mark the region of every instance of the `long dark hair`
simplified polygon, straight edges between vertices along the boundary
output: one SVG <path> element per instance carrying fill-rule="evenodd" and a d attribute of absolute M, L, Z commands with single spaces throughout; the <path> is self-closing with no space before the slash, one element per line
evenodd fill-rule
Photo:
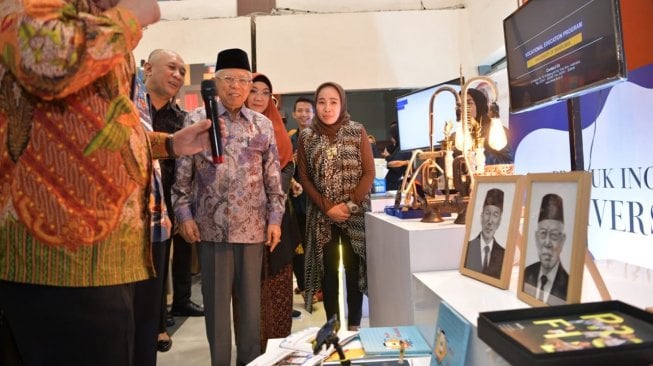
<path fill-rule="evenodd" d="M 399 131 L 398 128 L 398 122 L 394 121 L 396 122 L 391 123 L 391 124 L 388 131 L 391 138 L 395 140 L 394 146 L 391 147 L 392 151 L 391 152 L 389 148 L 388 151 L 391 154 L 395 151 L 399 149 L 400 145 Z"/>

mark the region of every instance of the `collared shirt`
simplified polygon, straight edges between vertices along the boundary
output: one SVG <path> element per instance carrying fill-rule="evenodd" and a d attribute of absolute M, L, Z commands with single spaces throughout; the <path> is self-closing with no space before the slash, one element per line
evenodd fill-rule
<path fill-rule="evenodd" d="M 152 243 L 161 243 L 171 237 L 171 231 L 169 226 L 163 224 L 168 218 L 168 213 L 163 197 L 163 189 L 161 181 L 161 165 L 158 160 L 154 160 L 152 166 L 152 173 L 149 206 L 151 216 L 150 237 Z M 134 91 L 134 101 L 138 111 L 141 123 L 146 131 L 153 131 L 152 121 L 153 113 L 153 109 L 143 81 L 143 69 L 138 69 L 133 89 Z"/>
<path fill-rule="evenodd" d="M 228 136 L 224 148 L 224 161 L 221 165 L 212 163 L 211 152 L 205 152 L 177 159 L 176 177 L 172 192 L 173 202 L 176 218 L 180 223 L 193 218 L 198 225 L 202 241 L 237 243 L 261 243 L 267 239 L 267 224 L 281 224 L 286 196 L 281 187 L 281 176 L 277 150 L 271 121 L 261 114 L 242 107 L 233 120 L 230 113 L 218 101 L 218 115 L 224 119 L 228 129 Z"/>
<path fill-rule="evenodd" d="M 538 274 L 537 290 L 536 294 L 536 298 L 540 299 L 540 293 L 543 292 L 543 302 L 548 303 L 548 298 L 550 295 L 551 290 L 559 268 L 561 262 L 558 262 L 553 269 L 546 274 L 543 273 L 541 266 L 540 267 L 540 271 Z M 542 289 L 542 279 L 541 281 L 543 275 L 547 277 L 547 281 L 545 285 Z"/>
<path fill-rule="evenodd" d="M 143 280 L 153 276 L 149 242 L 149 217 L 146 192 L 150 183 L 151 157 L 166 156 L 162 136 L 145 134 L 130 98 L 131 80 L 135 67 L 131 53 L 142 36 L 141 27 L 133 13 L 117 6 L 103 12 L 94 1 L 80 0 L 73 5 L 69 2 L 3 0 L 3 25 L 0 29 L 0 46 L 4 56 L 0 61 L 0 82 L 3 91 L 0 97 L 0 240 L 0 279 L 13 282 L 72 287 L 116 285 Z"/>
<path fill-rule="evenodd" d="M 173 133 L 181 129 L 185 125 L 191 124 L 191 118 L 189 113 L 181 109 L 176 103 L 170 102 L 159 109 L 152 108 L 152 123 L 154 131 L 170 133 Z M 166 207 L 172 219 L 173 207 L 171 197 L 171 189 L 175 179 L 175 173 L 176 159 L 167 159 L 161 161 L 161 180 Z"/>

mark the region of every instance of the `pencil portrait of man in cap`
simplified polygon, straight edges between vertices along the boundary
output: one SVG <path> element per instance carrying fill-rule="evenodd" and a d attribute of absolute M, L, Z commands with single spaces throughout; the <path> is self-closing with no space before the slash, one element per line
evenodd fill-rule
<path fill-rule="evenodd" d="M 527 266 L 524 271 L 523 291 L 537 299 L 550 305 L 566 304 L 569 276 L 561 262 L 560 255 L 565 244 L 566 236 L 564 224 L 563 205 L 563 199 L 557 194 L 550 193 L 543 196 L 538 217 L 538 221 L 534 235 L 539 261 Z"/>
<path fill-rule="evenodd" d="M 480 216 L 481 229 L 479 234 L 468 243 L 465 264 L 465 268 L 473 270 L 496 278 L 500 278 L 505 252 L 504 245 L 498 242 L 495 235 L 501 223 L 503 213 L 504 199 L 504 192 L 497 188 L 492 188 L 487 191 L 483 204 Z"/>

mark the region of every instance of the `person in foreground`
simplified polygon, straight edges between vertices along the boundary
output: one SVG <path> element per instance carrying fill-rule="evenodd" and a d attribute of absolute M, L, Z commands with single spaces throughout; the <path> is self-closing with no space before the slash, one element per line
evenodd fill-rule
<path fill-rule="evenodd" d="M 164 289 L 165 267 L 168 262 L 166 256 L 169 248 L 172 226 L 164 203 L 161 180 L 161 167 L 158 160 L 154 160 L 152 173 L 149 206 L 151 221 L 152 260 L 157 276 L 134 284 L 134 314 L 135 336 L 133 365 L 155 366 L 157 359 L 157 350 L 168 351 L 172 344 L 172 340 L 167 333 L 164 315 L 165 310 Z M 142 124 L 146 131 L 153 131 L 150 97 L 146 85 L 150 82 L 150 90 L 154 89 L 151 83 L 153 78 L 158 78 L 148 71 L 146 63 L 145 76 L 142 69 L 138 70 L 134 88 L 134 101 L 139 113 Z M 168 346 L 161 349 L 161 345 Z M 160 80 L 161 75 L 157 75 Z"/>
<path fill-rule="evenodd" d="M 374 178 L 375 170 L 371 147 L 362 124 L 350 121 L 345 93 L 341 86 L 333 82 L 328 82 L 319 86 L 316 92 L 316 117 L 310 127 L 303 130 L 299 136 L 297 157 L 301 183 L 309 198 L 307 215 L 305 283 L 306 289 L 306 310 L 312 311 L 312 296 L 319 288 L 323 290 L 326 317 L 328 321 L 333 315 L 339 316 L 338 294 L 339 290 L 338 269 L 340 258 L 339 249 L 342 245 L 342 259 L 346 274 L 348 325 L 351 330 L 357 330 L 361 321 L 363 296 L 367 291 L 364 213 L 370 210 L 370 191 Z"/>
<path fill-rule="evenodd" d="M 142 28 L 159 20 L 160 12 L 156 0 L 83 0 L 68 2 L 7 0 L 2 2 L 3 18 L 0 40 L 3 55 L 0 64 L 0 280 L 0 365 L 131 365 L 134 342 L 133 283 L 153 277 L 149 228 L 150 222 L 148 202 L 153 158 L 167 158 L 177 155 L 195 153 L 209 147 L 207 120 L 171 135 L 145 132 L 130 96 L 135 66 L 132 53 L 142 35 Z"/>
<path fill-rule="evenodd" d="M 231 362 L 231 323 L 230 308 L 233 290 L 238 298 L 237 365 L 245 365 L 260 355 L 260 340 L 261 270 L 263 253 L 267 245 L 271 252 L 278 245 L 281 235 L 280 229 L 286 196 L 282 190 L 280 168 L 273 126 L 268 118 L 245 107 L 244 103 L 250 92 L 252 80 L 247 54 L 242 49 L 227 49 L 218 53 L 215 76 L 218 97 L 218 116 L 224 119 L 229 132 L 224 149 L 224 163 L 214 164 L 208 152 L 178 159 L 172 194 L 175 213 L 182 234 L 189 243 L 199 243 L 198 249 L 202 278 L 201 286 L 205 308 L 205 321 L 211 356 L 211 364 L 229 366 Z"/>
<path fill-rule="evenodd" d="M 558 194 L 547 194 L 543 196 L 538 221 L 537 230 L 534 232 L 539 261 L 528 266 L 524 271 L 524 292 L 549 305 L 557 305 L 566 304 L 568 284 L 569 277 L 560 260 L 560 255 L 565 244 L 566 236 L 564 229 L 563 206 L 563 199 Z"/>
<path fill-rule="evenodd" d="M 504 193 L 501 189 L 493 188 L 487 191 L 480 216 L 481 230 L 479 234 L 472 240 L 468 244 L 465 266 L 467 268 L 496 278 L 500 278 L 505 252 L 504 247 L 495 239 L 495 234 L 501 223 L 503 209 Z"/>

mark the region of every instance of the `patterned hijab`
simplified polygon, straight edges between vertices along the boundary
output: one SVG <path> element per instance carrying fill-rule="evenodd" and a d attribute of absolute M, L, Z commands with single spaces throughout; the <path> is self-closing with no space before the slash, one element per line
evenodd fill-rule
<path fill-rule="evenodd" d="M 345 91 L 340 85 L 334 82 L 325 82 L 318 87 L 315 94 L 315 100 L 317 104 L 319 92 L 326 87 L 333 87 L 338 91 L 341 103 L 341 107 L 338 119 L 334 124 L 328 125 L 321 121 L 317 112 L 316 112 L 312 123 L 310 127 L 317 133 L 321 135 L 326 135 L 330 141 L 334 140 L 339 129 L 350 121 L 350 116 L 347 110 L 347 103 Z"/>

